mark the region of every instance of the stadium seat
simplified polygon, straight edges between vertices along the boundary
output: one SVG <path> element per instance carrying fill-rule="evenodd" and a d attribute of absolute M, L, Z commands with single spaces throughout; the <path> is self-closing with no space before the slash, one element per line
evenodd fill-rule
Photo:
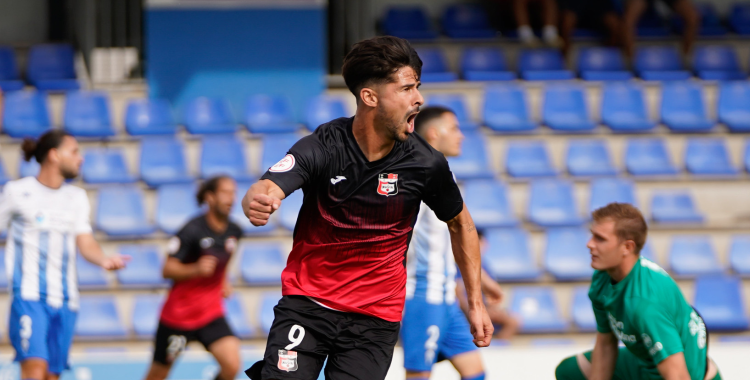
<path fill-rule="evenodd" d="M 722 45 L 720 46 L 705 46 L 697 47 L 693 55 L 693 67 L 698 77 L 704 80 L 738 80 L 747 78 L 747 74 L 742 71 L 738 58 L 732 47 Z"/>
<path fill-rule="evenodd" d="M 461 155 L 457 157 L 449 157 L 448 160 L 450 167 L 456 178 L 460 180 L 477 179 L 493 178 L 494 175 L 489 165 L 489 163 L 485 139 L 480 131 L 465 130 L 463 133 L 465 137 L 463 141 Z"/>
<path fill-rule="evenodd" d="M 6 270 L 5 257 L 5 250 L 4 246 L 0 246 L 0 292 L 6 292 L 8 289 L 8 278 Z"/>
<path fill-rule="evenodd" d="M 572 318 L 575 325 L 579 332 L 592 332 L 596 331 L 596 321 L 591 302 L 588 296 L 589 286 L 579 286 L 574 289 L 572 312 Z"/>
<path fill-rule="evenodd" d="M 1 186 L 8 182 L 10 179 L 7 175 L 5 168 L 3 164 L 2 159 L 0 159 L 0 186 Z"/>
<path fill-rule="evenodd" d="M 132 257 L 124 269 L 116 271 L 118 282 L 121 287 L 136 288 L 154 288 L 167 286 L 170 282 L 163 277 L 162 272 L 164 256 L 160 251 L 160 247 L 152 245 L 121 245 L 118 249 L 120 254 Z"/>
<path fill-rule="evenodd" d="M 74 54 L 73 47 L 68 44 L 39 44 L 31 47 L 28 54 L 28 60 L 26 74 L 30 83 L 42 91 L 61 91 L 76 90 L 81 87 L 76 79 L 76 74 L 74 66 Z"/>
<path fill-rule="evenodd" d="M 500 132 L 528 132 L 533 130 L 538 126 L 531 119 L 525 92 L 521 87 L 514 85 L 503 85 L 499 86 L 488 87 L 485 95 L 483 109 L 483 118 L 485 123 L 490 129 Z"/>
<path fill-rule="evenodd" d="M 737 2 L 733 7 L 730 14 L 729 19 L 729 23 L 734 31 L 738 34 L 743 35 L 750 35 L 750 4 Z"/>
<path fill-rule="evenodd" d="M 464 182 L 463 189 L 463 198 L 467 208 L 471 213 L 474 222 L 477 228 L 508 227 L 516 226 L 519 222 L 513 213 L 508 201 L 507 190 L 506 186 L 500 182 L 492 179 L 487 179 L 483 180 L 473 180 Z"/>
<path fill-rule="evenodd" d="M 442 26 L 443 30 L 448 37 L 458 39 L 489 39 L 495 37 L 497 33 L 490 24 L 488 16 L 486 12 L 481 6 L 472 4 L 454 4 L 447 7 L 442 16 Z"/>
<path fill-rule="evenodd" d="M 202 145 L 200 163 L 200 172 L 202 178 L 207 179 L 219 175 L 229 175 L 237 181 L 244 181 L 250 179 L 246 160 L 244 143 L 233 136 L 208 136 L 203 138 Z"/>
<path fill-rule="evenodd" d="M 695 289 L 694 306 L 703 319 L 708 331 L 736 331 L 747 330 L 749 326 L 745 298 L 742 289 L 742 282 L 739 278 L 732 276 L 706 276 L 698 278 L 695 282 Z"/>
<path fill-rule="evenodd" d="M 746 140 L 745 145 L 744 159 L 743 161 L 745 168 L 746 171 L 750 172 L 750 140 Z"/>
<path fill-rule="evenodd" d="M 105 270 L 99 266 L 91 263 L 84 259 L 79 252 L 76 256 L 76 268 L 78 284 L 81 289 L 103 289 L 109 287 L 109 283 Z"/>
<path fill-rule="evenodd" d="M 278 216 L 277 214 L 273 214 L 266 225 L 257 227 L 252 225 L 244 214 L 241 204 L 241 200 L 245 195 L 247 191 L 253 182 L 247 181 L 249 182 L 238 182 L 237 187 L 236 200 L 231 211 L 230 216 L 231 220 L 239 225 L 245 235 L 267 235 L 272 233 L 276 228 Z M 284 203 L 286 208 L 287 201 L 285 199 Z"/>
<path fill-rule="evenodd" d="M 92 148 L 85 151 L 81 172 L 84 182 L 92 184 L 117 183 L 132 183 L 136 181 L 136 177 L 129 174 L 126 163 L 123 150 L 119 148 Z"/>
<path fill-rule="evenodd" d="M 278 303 L 282 296 L 280 292 L 272 292 L 265 292 L 262 294 L 260 308 L 256 309 L 259 311 L 259 318 L 261 329 L 263 333 L 267 336 L 269 332 L 273 322 L 274 318 L 274 314 L 273 309 Z"/>
<path fill-rule="evenodd" d="M 114 136 L 116 133 L 111 122 L 111 116 L 108 97 L 105 93 L 97 92 L 91 92 L 75 91 L 67 94 L 65 103 L 64 118 L 64 127 L 68 132 L 77 137 L 107 137 Z"/>
<path fill-rule="evenodd" d="M 417 52 L 423 63 L 421 75 L 420 79 L 422 83 L 439 82 L 448 82 L 455 81 L 459 78 L 456 73 L 450 71 L 444 52 L 439 48 L 416 48 Z"/>
<path fill-rule="evenodd" d="M 516 74 L 507 68 L 506 58 L 502 51 L 498 48 L 488 47 L 470 47 L 463 50 L 461 58 L 461 71 L 464 79 L 470 81 L 506 81 L 516 79 Z"/>
<path fill-rule="evenodd" d="M 581 49 L 578 54 L 577 65 L 577 69 L 581 78 L 590 81 L 599 81 L 628 80 L 633 77 L 632 72 L 628 71 L 623 57 L 619 49 L 606 47 L 592 47 Z"/>
<path fill-rule="evenodd" d="M 151 234 L 155 231 L 155 227 L 148 222 L 146 218 L 143 200 L 143 193 L 134 185 L 120 185 L 118 186 L 104 187 L 99 190 L 98 195 L 95 223 L 98 229 L 106 233 L 111 238 L 135 238 Z"/>
<path fill-rule="evenodd" d="M 678 235 L 673 237 L 669 253 L 669 262 L 671 270 L 675 276 L 682 278 L 710 274 L 720 274 L 724 271 L 718 260 L 709 235 Z"/>
<path fill-rule="evenodd" d="M 20 78 L 16 62 L 15 54 L 12 48 L 7 46 L 0 46 L 0 89 L 3 93 L 7 93 L 23 89 L 24 85 L 23 81 Z"/>
<path fill-rule="evenodd" d="M 226 319 L 233 333 L 240 339 L 247 339 L 252 338 L 256 335 L 255 330 L 248 322 L 248 318 L 243 309 L 242 303 L 240 300 L 239 295 L 236 294 L 228 298 L 224 299 L 224 307 L 226 314 Z"/>
<path fill-rule="evenodd" d="M 732 165 L 727 148 L 723 139 L 709 138 L 689 138 L 685 155 L 685 161 L 688 172 L 695 175 L 734 176 L 738 174 L 738 170 Z"/>
<path fill-rule="evenodd" d="M 450 109 L 456 116 L 459 122 L 459 125 L 462 130 L 479 128 L 479 124 L 471 120 L 472 119 L 469 112 L 464 95 L 460 93 L 456 93 L 452 94 L 438 94 L 429 96 L 424 103 L 428 106 L 441 106 Z"/>
<path fill-rule="evenodd" d="M 554 293 L 552 288 L 548 286 L 518 286 L 513 288 L 510 311 L 521 319 L 520 333 L 562 333 L 567 331 L 567 324 L 561 314 L 557 303 L 554 297 Z"/>
<path fill-rule="evenodd" d="M 140 294 L 135 297 L 132 316 L 132 328 L 137 338 L 142 339 L 153 339 L 158 327 L 162 306 L 165 300 L 164 295 L 150 294 Z"/>
<path fill-rule="evenodd" d="M 531 255 L 528 245 L 530 240 L 528 234 L 525 230 L 518 228 L 492 228 L 485 231 L 488 246 L 482 257 L 482 263 L 483 267 L 495 281 L 513 282 L 536 281 L 541 275 L 540 269 Z"/>
<path fill-rule="evenodd" d="M 175 134 L 177 127 L 169 101 L 165 99 L 136 99 L 129 102 L 126 109 L 125 118 L 125 128 L 128 133 L 135 136 L 142 135 L 168 135 Z"/>
<path fill-rule="evenodd" d="M 589 208 L 590 212 L 614 202 L 623 203 L 628 203 L 637 206 L 635 199 L 634 185 L 632 181 L 622 178 L 600 178 L 592 181 L 591 186 Z"/>
<path fill-rule="evenodd" d="M 249 285 L 275 286 L 281 285 L 281 273 L 286 265 L 286 261 L 285 257 L 282 253 L 282 248 L 279 244 L 271 243 L 256 243 L 252 244 L 245 244 L 242 249 L 241 270 L 242 280 Z"/>
<path fill-rule="evenodd" d="M 310 131 L 314 131 L 319 126 L 338 118 L 352 116 L 347 107 L 344 101 L 341 97 L 328 95 L 320 95 L 311 99 L 306 110 L 305 124 Z"/>
<path fill-rule="evenodd" d="M 143 137 L 140 150 L 140 172 L 141 178 L 145 183 L 151 187 L 157 187 L 168 184 L 183 184 L 193 182 L 194 178 L 188 174 L 184 151 L 184 145 L 173 137 Z"/>
<path fill-rule="evenodd" d="M 300 139 L 300 135 L 288 133 L 288 134 L 267 135 L 263 137 L 262 144 L 262 154 L 260 174 L 264 174 L 267 170 L 281 160 L 298 140 Z"/>
<path fill-rule="evenodd" d="M 700 23 L 698 32 L 699 36 L 712 37 L 724 36 L 728 33 L 728 29 L 724 25 L 713 4 L 702 2 L 697 2 L 693 5 L 700 17 Z M 682 35 L 684 30 L 684 22 L 683 18 L 673 14 L 671 22 L 675 32 L 680 35 Z"/>
<path fill-rule="evenodd" d="M 692 197 L 689 192 L 681 190 L 665 191 L 656 192 L 653 196 L 651 204 L 652 219 L 658 223 L 703 223 L 704 217 L 695 208 Z"/>
<path fill-rule="evenodd" d="M 433 28 L 425 10 L 418 6 L 400 6 L 389 8 L 382 23 L 384 34 L 390 35 L 406 39 L 420 39 L 429 40 L 437 38 L 438 34 Z"/>
<path fill-rule="evenodd" d="M 515 178 L 541 177 L 556 176 L 558 171 L 553 167 L 545 142 L 541 140 L 516 140 L 509 143 L 507 150 L 505 163 L 508 175 Z"/>
<path fill-rule="evenodd" d="M 643 90 L 642 88 L 634 84 L 626 82 L 607 83 L 603 90 L 602 99 L 601 114 L 602 122 L 616 132 L 625 132 L 629 133 L 650 131 L 656 126 L 655 122 L 649 120 Z"/>
<path fill-rule="evenodd" d="M 662 89 L 661 116 L 663 123 L 669 127 L 672 131 L 681 132 L 706 132 L 713 128 L 716 122 L 708 118 L 705 107 L 701 86 L 686 82 L 671 82 L 664 85 Z"/>
<path fill-rule="evenodd" d="M 528 213 L 531 222 L 543 227 L 578 226 L 584 222 L 577 213 L 577 208 L 573 192 L 573 184 L 563 180 L 546 179 L 544 180 L 537 180 L 531 183 L 530 197 Z"/>
<path fill-rule="evenodd" d="M 294 231 L 298 216 L 304 200 L 302 189 L 301 189 L 294 192 L 285 198 L 283 202 L 284 206 L 280 208 L 280 222 L 281 226 L 290 231 Z"/>
<path fill-rule="evenodd" d="M 118 314 L 117 307 L 112 296 L 81 296 L 78 316 L 76 320 L 75 329 L 75 337 L 80 339 L 99 340 L 117 340 L 126 338 L 127 333 L 123 324 Z"/>
<path fill-rule="evenodd" d="M 188 102 L 184 109 L 183 120 L 186 130 L 192 134 L 229 134 L 236 132 L 237 126 L 231 106 L 228 100 L 223 98 L 216 98 L 200 97 Z"/>
<path fill-rule="evenodd" d="M 635 176 L 670 176 L 678 173 L 678 169 L 674 166 L 670 157 L 664 140 L 655 138 L 641 138 L 639 139 L 629 139 L 627 145 L 625 157 L 625 161 L 626 167 L 629 173 Z"/>
<path fill-rule="evenodd" d="M 724 82 L 719 86 L 718 113 L 719 121 L 727 126 L 731 132 L 750 132 L 750 83 L 742 81 L 734 81 L 732 82 Z"/>
<path fill-rule="evenodd" d="M 731 241 L 731 245 L 729 251 L 729 259 L 732 270 L 736 273 L 744 277 L 750 276 L 750 235 L 734 235 Z"/>
<path fill-rule="evenodd" d="M 675 47 L 663 46 L 648 46 L 646 47 L 641 47 L 637 49 L 634 63 L 636 73 L 643 79 L 649 81 L 664 81 L 685 80 L 691 78 L 691 73 L 684 69 L 680 55 Z"/>
<path fill-rule="evenodd" d="M 544 99 L 542 113 L 543 123 L 552 129 L 558 131 L 575 132 L 595 130 L 596 124 L 589 118 L 584 89 L 581 87 L 570 85 L 553 85 L 545 88 Z"/>
<path fill-rule="evenodd" d="M 581 228 L 555 228 L 547 230 L 547 236 L 544 261 L 545 269 L 558 281 L 589 281 L 594 272 L 591 266 L 591 256 L 586 246 L 591 235 L 588 230 Z"/>
<path fill-rule="evenodd" d="M 594 140 L 571 140 L 568 146 L 566 161 L 566 165 L 569 173 L 574 176 L 605 176 L 616 175 L 618 171 L 613 165 L 608 148 L 605 141 L 600 139 Z"/>
<path fill-rule="evenodd" d="M 249 97 L 246 103 L 245 114 L 245 124 L 250 132 L 255 133 L 284 133 L 295 132 L 300 126 L 295 122 L 293 112 L 288 100 L 283 95 L 272 95 L 258 94 Z"/>
<path fill-rule="evenodd" d="M 519 58 L 517 67 L 520 69 L 522 79 L 527 80 L 565 80 L 574 79 L 575 76 L 573 72 L 565 69 L 565 65 L 563 57 L 560 51 L 555 49 L 532 49 L 522 51 Z"/>
<path fill-rule="evenodd" d="M 40 164 L 32 157 L 29 161 L 25 161 L 22 156 L 19 160 L 19 178 L 23 178 L 31 176 L 37 176 L 40 170 Z"/>
<path fill-rule="evenodd" d="M 640 253 L 640 256 L 653 262 L 654 263 L 659 264 L 659 260 L 655 254 L 654 250 L 650 241 L 647 241 Z"/>
<path fill-rule="evenodd" d="M 170 235 L 176 234 L 189 220 L 198 215 L 200 209 L 197 204 L 196 197 L 196 185 L 192 184 L 183 184 L 163 185 L 158 188 L 157 193 L 156 222 L 159 229 Z"/>
<path fill-rule="evenodd" d="M 34 91 L 16 91 L 3 94 L 4 101 L 3 112 L 3 132 L 14 138 L 23 138 L 27 137 L 36 138 L 45 132 L 51 129 L 52 125 L 46 97 L 43 93 Z"/>

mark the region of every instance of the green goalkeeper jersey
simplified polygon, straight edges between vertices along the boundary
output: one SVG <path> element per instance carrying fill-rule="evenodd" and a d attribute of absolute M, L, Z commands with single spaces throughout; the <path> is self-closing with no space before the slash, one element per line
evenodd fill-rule
<path fill-rule="evenodd" d="M 589 293 L 596 319 L 598 332 L 615 334 L 631 353 L 641 361 L 644 373 L 651 379 L 662 379 L 657 369 L 657 364 L 672 355 L 682 351 L 692 380 L 704 379 L 706 364 L 706 329 L 703 321 L 685 299 L 674 280 L 660 267 L 651 261 L 641 257 L 628 275 L 618 283 L 614 283 L 606 272 L 595 271 Z"/>

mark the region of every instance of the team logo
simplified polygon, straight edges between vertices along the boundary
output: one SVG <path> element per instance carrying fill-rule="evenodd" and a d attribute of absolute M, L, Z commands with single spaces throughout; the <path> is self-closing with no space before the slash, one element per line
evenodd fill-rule
<path fill-rule="evenodd" d="M 237 244 L 237 239 L 233 237 L 229 237 L 225 242 L 225 249 L 228 253 L 232 253 L 236 250 Z"/>
<path fill-rule="evenodd" d="M 206 238 L 201 239 L 199 243 L 201 248 L 203 249 L 207 249 L 214 245 L 214 239 L 210 237 L 206 237 Z"/>
<path fill-rule="evenodd" d="M 295 158 L 292 154 L 288 154 L 268 170 L 271 172 L 287 172 L 292 169 L 295 165 Z"/>
<path fill-rule="evenodd" d="M 398 174 L 394 174 L 390 173 L 386 174 L 384 173 L 379 175 L 379 181 L 377 191 L 378 194 L 388 196 L 396 195 L 398 192 Z"/>
<path fill-rule="evenodd" d="M 179 251 L 181 244 L 181 242 L 179 238 L 175 236 L 175 237 L 170 238 L 170 239 L 167 244 L 167 251 L 171 254 L 175 254 Z"/>
<path fill-rule="evenodd" d="M 295 351 L 279 350 L 278 353 L 279 358 L 278 365 L 279 369 L 287 372 L 296 371 L 298 368 L 297 356 L 297 352 Z"/>

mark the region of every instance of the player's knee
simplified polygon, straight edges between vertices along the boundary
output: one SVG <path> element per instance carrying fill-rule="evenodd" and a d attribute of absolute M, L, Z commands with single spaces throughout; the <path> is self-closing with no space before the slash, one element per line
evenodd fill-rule
<path fill-rule="evenodd" d="M 559 363 L 555 370 L 555 378 L 558 380 L 586 380 L 586 378 L 580 369 L 577 360 L 577 356 L 570 356 Z"/>
<path fill-rule="evenodd" d="M 239 370 L 240 364 L 240 360 L 230 360 L 222 365 L 220 373 L 220 376 L 217 377 L 217 380 L 230 380 L 234 379 Z"/>

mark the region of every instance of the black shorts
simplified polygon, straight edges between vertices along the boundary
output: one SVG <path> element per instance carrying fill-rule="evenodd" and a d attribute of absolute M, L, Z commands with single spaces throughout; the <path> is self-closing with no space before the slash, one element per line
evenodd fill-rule
<path fill-rule="evenodd" d="M 207 349 L 211 344 L 220 339 L 227 336 L 235 336 L 224 317 L 222 316 L 212 321 L 203 327 L 193 330 L 182 330 L 169 327 L 160 322 L 156 334 L 153 361 L 170 366 L 185 348 L 188 342 L 197 340 Z"/>
<path fill-rule="evenodd" d="M 354 379 L 361 380 L 381 380 L 385 378 L 391 363 L 394 348 L 399 336 L 400 323 L 360 314 L 339 312 L 325 308 L 302 296 L 284 296 L 274 308 L 275 318 L 269 333 L 264 359 L 254 364 L 246 373 L 252 380 L 283 379 L 317 380 L 326 358 L 325 377 L 332 380 Z"/>

